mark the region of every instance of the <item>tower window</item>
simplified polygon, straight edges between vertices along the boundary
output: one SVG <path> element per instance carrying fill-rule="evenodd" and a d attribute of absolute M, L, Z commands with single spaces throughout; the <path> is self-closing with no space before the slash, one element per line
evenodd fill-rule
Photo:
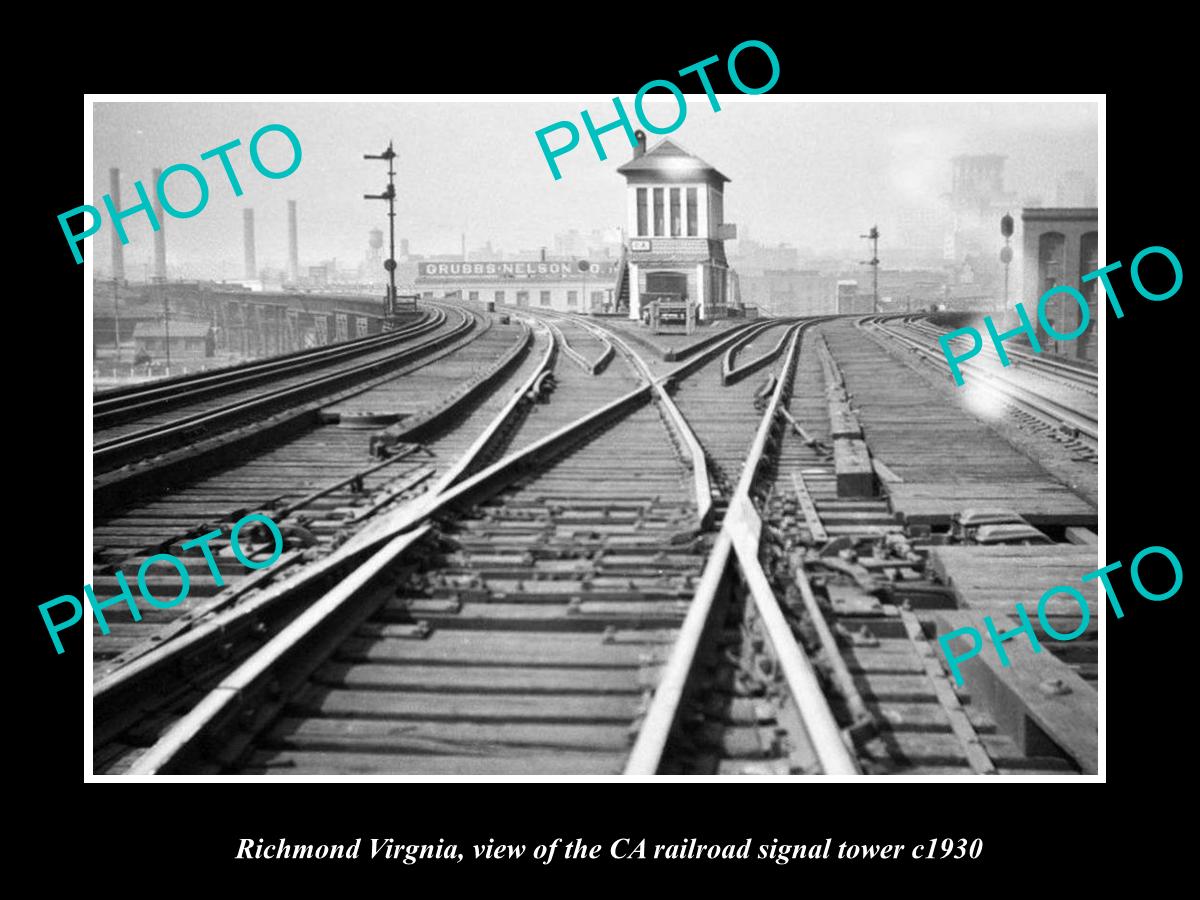
<path fill-rule="evenodd" d="M 636 201 L 637 207 L 637 235 L 644 236 L 649 234 L 648 215 L 648 201 L 646 188 L 638 188 Z"/>
<path fill-rule="evenodd" d="M 698 200 L 697 189 L 693 187 L 686 188 L 687 194 L 687 236 L 698 236 L 699 232 L 698 225 Z"/>
<path fill-rule="evenodd" d="M 670 191 L 670 210 L 671 236 L 676 237 L 681 236 L 682 232 L 680 189 L 673 187 Z"/>
<path fill-rule="evenodd" d="M 662 188 L 654 188 L 653 193 L 654 215 L 654 236 L 665 236 L 665 226 L 664 191 Z"/>

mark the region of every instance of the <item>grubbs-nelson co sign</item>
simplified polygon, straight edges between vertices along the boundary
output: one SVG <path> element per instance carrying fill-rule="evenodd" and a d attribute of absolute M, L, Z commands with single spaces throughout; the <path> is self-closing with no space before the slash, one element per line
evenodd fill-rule
<path fill-rule="evenodd" d="M 587 272 L 582 271 L 578 261 L 517 262 L 511 261 L 475 262 L 418 262 L 418 277 L 422 279 L 443 280 L 514 278 L 590 278 L 616 275 L 616 262 L 590 262 Z"/>

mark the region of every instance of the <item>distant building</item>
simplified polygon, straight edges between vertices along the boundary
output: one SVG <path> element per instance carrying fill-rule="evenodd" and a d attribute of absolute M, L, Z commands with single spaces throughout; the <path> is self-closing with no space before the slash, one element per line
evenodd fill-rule
<path fill-rule="evenodd" d="M 565 233 L 559 233 L 554 236 L 554 245 L 555 255 L 559 257 L 581 257 L 587 255 L 588 249 L 586 237 L 574 228 Z"/>
<path fill-rule="evenodd" d="M 859 294 L 858 289 L 858 284 L 856 280 L 837 280 L 836 285 L 836 313 L 841 314 L 868 314 L 874 312 L 874 300 L 872 294 Z"/>
<path fill-rule="evenodd" d="M 186 321 L 173 321 L 166 323 L 160 320 L 151 322 L 143 321 L 137 322 L 133 334 L 136 353 L 140 356 L 144 354 L 154 360 L 163 359 L 169 354 L 172 360 L 194 360 L 214 356 L 215 342 L 211 327 L 206 323 Z"/>
<path fill-rule="evenodd" d="M 948 198 L 953 220 L 946 244 L 947 260 L 961 263 L 969 254 L 995 259 L 999 249 L 999 220 L 1014 205 L 1015 193 L 1005 191 L 1003 185 L 1005 156 L 994 154 L 975 155 L 959 155 L 952 159 L 952 188 Z M 994 267 L 999 271 L 999 261 Z"/>
<path fill-rule="evenodd" d="M 585 269 L 580 266 L 581 260 L 547 259 L 543 261 L 494 260 L 433 262 L 429 261 L 416 263 L 415 290 L 427 298 L 454 296 L 473 302 L 494 302 L 497 307 L 506 306 L 546 308 L 567 312 L 615 312 L 614 290 L 618 267 L 614 260 L 589 260 Z"/>
<path fill-rule="evenodd" d="M 743 239 L 737 242 L 736 250 L 730 249 L 730 260 L 736 263 L 738 271 L 744 276 L 749 273 L 764 273 L 768 270 L 799 270 L 799 249 L 782 242 L 776 246 L 763 245 L 747 239 Z"/>
<path fill-rule="evenodd" d="M 1096 207 L 1026 209 L 1021 210 L 1023 263 L 1021 303 L 1037 330 L 1038 339 L 1043 351 L 1096 361 L 1097 295 L 1098 278 L 1084 284 L 1082 276 L 1098 269 L 1098 211 Z M 1037 315 L 1038 300 L 1048 289 L 1064 285 L 1072 286 L 1083 294 L 1088 304 L 1089 322 L 1085 330 L 1077 339 L 1064 341 L 1053 338 L 1043 329 Z M 1068 295 L 1060 293 L 1046 304 L 1047 319 L 1057 332 L 1067 334 L 1078 328 L 1082 315 L 1078 302 Z"/>
<path fill-rule="evenodd" d="M 836 277 L 811 270 L 785 269 L 781 270 L 767 270 L 760 274 L 741 272 L 739 277 L 743 303 L 773 315 L 827 315 L 836 312 Z"/>
<path fill-rule="evenodd" d="M 613 228 L 605 230 L 593 230 L 586 234 L 574 229 L 554 235 L 554 255 L 559 258 L 614 258 L 620 255 L 622 237 L 620 229 Z M 489 254 L 487 258 L 493 258 L 496 254 Z"/>

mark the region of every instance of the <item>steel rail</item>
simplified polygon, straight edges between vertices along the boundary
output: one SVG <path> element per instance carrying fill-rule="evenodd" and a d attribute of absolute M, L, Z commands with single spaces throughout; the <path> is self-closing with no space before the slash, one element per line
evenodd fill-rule
<path fill-rule="evenodd" d="M 214 597 L 202 608 L 185 613 L 164 641 L 95 683 L 93 694 L 94 702 L 112 707 L 120 706 L 120 698 L 140 690 L 144 683 L 170 681 L 170 671 L 186 656 L 187 669 L 196 669 L 208 658 L 225 656 L 222 648 L 262 630 L 266 620 L 304 591 L 310 590 L 341 567 L 352 564 L 370 548 L 347 551 L 344 546 L 297 572 L 288 572 L 289 580 L 266 587 L 250 601 L 232 607 L 245 590 L 245 582 L 239 582 Z M 554 341 L 550 339 L 544 358 L 481 434 L 429 492 L 435 495 L 440 494 L 459 481 L 510 419 L 537 379 L 553 363 Z M 272 576 L 256 579 L 256 587 L 286 570 L 282 560 L 269 570 Z M 399 454 L 365 471 L 371 471 L 412 456 L 410 452 Z M 331 489 L 327 486 L 288 509 L 293 509 Z M 459 402 L 469 400 L 465 394 Z"/>
<path fill-rule="evenodd" d="M 146 382 L 108 387 L 94 392 L 95 400 L 109 400 L 140 393 L 148 390 L 188 384 L 204 378 L 235 372 L 247 371 L 263 366 L 320 352 L 326 352 L 345 348 L 349 345 L 377 339 L 390 333 L 403 332 L 428 322 L 430 317 L 426 311 L 419 316 L 396 329 L 387 329 L 376 334 L 320 346 L 290 351 L 267 358 L 246 360 L 216 369 L 187 373 L 156 379 L 151 384 Z M 450 309 L 452 305 L 436 301 L 425 301 L 428 307 L 440 310 Z"/>
<path fill-rule="evenodd" d="M 225 729 L 232 706 L 231 690 L 256 709 L 260 698 L 280 695 L 279 684 L 290 679 L 271 677 L 271 672 L 290 665 L 300 666 L 307 675 L 314 658 L 304 649 L 319 638 L 312 633 L 327 628 L 358 595 L 344 584 L 365 586 L 386 569 L 396 564 L 413 542 L 404 540 L 416 528 L 424 535 L 428 520 L 461 504 L 479 503 L 534 467 L 567 452 L 596 429 L 612 424 L 649 401 L 679 369 L 694 369 L 698 361 L 692 361 L 654 382 L 648 382 L 435 495 L 431 492 L 386 515 L 353 536 L 329 556 L 295 574 L 287 583 L 267 590 L 271 596 L 254 598 L 255 612 L 271 600 L 277 605 L 295 592 L 312 586 L 348 564 L 357 565 L 342 585 L 328 592 L 304 614 L 304 628 L 287 627 L 288 641 L 275 639 L 245 660 L 187 716 L 163 734 L 156 746 L 131 769 L 131 774 L 150 774 L 185 767 L 187 758 Z M 545 376 L 543 365 L 530 375 L 531 381 Z M 367 606 L 358 621 L 370 615 L 375 606 Z M 243 626 L 251 624 L 255 616 L 243 616 Z M 215 634 L 222 623 L 212 622 L 210 628 Z M 705 356 L 721 352 L 719 346 Z M 511 400 L 505 411 L 516 408 Z M 515 398 L 525 397 L 524 389 Z"/>
<path fill-rule="evenodd" d="M 94 431 L 99 431 L 136 417 L 146 409 L 158 410 L 191 402 L 228 391 L 248 387 L 281 377 L 322 367 L 345 358 L 351 358 L 420 336 L 441 326 L 447 317 L 445 311 L 440 308 L 409 328 L 388 331 L 329 346 L 303 350 L 272 358 L 183 377 L 168 384 L 157 382 L 149 386 L 140 385 L 115 396 L 108 392 L 94 396 L 92 404 Z"/>
<path fill-rule="evenodd" d="M 284 680 L 270 677 L 274 669 L 293 664 L 303 667 L 311 662 L 304 649 L 319 637 L 311 634 L 339 616 L 342 608 L 360 599 L 355 588 L 367 585 L 399 561 L 400 556 L 416 541 L 412 534 L 424 534 L 430 527 L 427 520 L 460 504 L 477 503 L 499 491 L 527 471 L 566 452 L 597 429 L 618 421 L 650 400 L 653 388 L 646 383 L 499 461 L 436 496 L 427 493 L 351 537 L 335 553 L 300 572 L 285 585 L 276 586 L 278 595 L 290 592 L 367 553 L 372 554 L 296 620 L 304 625 L 294 623 L 240 664 L 194 710 L 166 731 L 148 754 L 131 769 L 131 774 L 152 774 L 184 765 L 184 757 L 227 724 L 224 717 L 229 710 L 231 685 L 240 699 L 253 690 L 256 698 L 248 701 L 256 705 L 259 697 L 278 694 L 278 684 Z M 369 616 L 375 607 L 368 604 L 361 618 Z"/>
<path fill-rule="evenodd" d="M 792 633 L 761 565 L 759 554 L 762 522 L 752 501 L 752 493 L 758 470 L 767 460 L 766 449 L 771 433 L 778 426 L 777 413 L 790 389 L 797 362 L 801 337 L 811 323 L 801 323 L 794 328 L 783 365 L 770 400 L 767 404 L 723 526 L 730 529 L 736 554 L 750 593 L 778 659 L 792 699 L 796 706 L 823 773 L 830 775 L 858 774 L 859 769 L 843 737 L 811 663 Z"/>
<path fill-rule="evenodd" d="M 523 318 L 516 318 L 522 330 L 520 339 L 503 354 L 486 374 L 479 378 L 466 382 L 456 391 L 447 396 L 439 406 L 416 414 L 403 420 L 396 438 L 401 443 L 419 442 L 428 435 L 436 433 L 450 423 L 452 414 L 460 410 L 464 402 L 486 396 L 511 368 L 519 364 L 529 350 L 533 340 L 533 332 L 528 321 Z"/>
<path fill-rule="evenodd" d="M 233 718 L 241 718 L 244 726 L 246 712 L 252 720 L 270 719 L 270 714 L 256 704 L 286 695 L 285 686 L 276 678 L 285 663 L 291 661 L 316 641 L 335 642 L 344 634 L 350 634 L 375 608 L 364 600 L 364 591 L 410 547 L 432 529 L 429 524 L 412 531 L 396 536 L 333 589 L 286 626 L 257 652 L 221 680 L 195 707 L 172 726 L 129 770 L 130 776 L 160 774 L 177 767 L 182 760 L 203 755 L 205 741 L 218 723 L 226 723 Z M 248 728 L 242 727 L 233 740 L 249 741 Z M 292 672 L 292 688 L 305 676 Z M 333 625 L 339 634 L 331 636 L 326 631 Z"/>
<path fill-rule="evenodd" d="M 732 496 L 719 534 L 676 641 L 662 673 L 623 774 L 644 777 L 656 774 L 679 716 L 703 638 L 709 631 L 720 590 L 730 572 L 730 557 L 732 551 L 779 662 L 792 700 L 795 704 L 823 772 L 832 775 L 854 774 L 859 770 L 846 745 L 810 662 L 795 641 L 758 559 L 761 521 L 750 497 L 758 469 L 764 460 L 767 442 L 795 365 L 800 335 L 812 322 L 805 322 L 793 327 L 783 367 L 762 417 L 736 489 Z"/>
<path fill-rule="evenodd" d="M 728 348 L 722 361 L 722 384 L 727 386 L 734 384 L 757 371 L 778 357 L 784 350 L 791 335 L 790 318 L 777 318 L 768 321 L 764 327 L 744 334 L 743 338 Z M 783 333 L 778 341 L 771 349 L 738 367 L 734 366 L 734 361 L 740 352 L 769 329 L 783 325 Z"/>
<path fill-rule="evenodd" d="M 1098 391 L 1098 373 L 1090 370 L 1056 360 L 1052 358 L 1034 354 L 1015 348 L 1005 348 L 1005 354 L 1021 363 L 1017 370 L 1027 367 L 1032 373 L 1059 379 L 1070 386 L 1093 394 Z M 908 331 L 930 338 L 935 341 L 946 334 L 923 322 L 913 322 L 905 319 L 902 324 Z"/>
<path fill-rule="evenodd" d="M 550 332 L 546 350 L 542 358 L 524 383 L 516 389 L 510 399 L 479 436 L 438 482 L 432 490 L 433 494 L 438 495 L 460 482 L 470 468 L 512 418 L 545 373 L 552 370 L 556 354 L 557 343 L 554 334 Z"/>
<path fill-rule="evenodd" d="M 593 323 L 582 323 L 591 330 L 603 332 L 610 342 L 609 347 L 618 346 L 634 364 L 648 384 L 652 385 L 657 400 L 678 438 L 687 451 L 687 462 L 693 476 L 693 488 L 697 509 L 698 526 L 703 530 L 709 526 L 712 517 L 713 501 L 711 482 L 708 473 L 707 459 L 701 444 L 666 388 L 670 375 L 659 378 L 655 377 L 643 359 L 617 334 Z M 699 358 L 709 358 L 712 354 L 702 353 Z"/>
<path fill-rule="evenodd" d="M 1062 424 L 1074 429 L 1098 444 L 1098 418 L 1086 412 L 1051 399 L 1028 388 L 1021 388 L 1007 384 L 1001 379 L 969 366 L 973 378 L 989 389 L 1003 396 L 1006 400 L 1024 411 L 1053 425 Z M 873 329 L 883 333 L 890 339 L 906 345 L 927 358 L 936 362 L 950 371 L 950 367 L 944 355 L 925 346 L 876 322 L 872 322 Z"/>
<path fill-rule="evenodd" d="M 572 319 L 595 333 L 601 334 L 621 349 L 653 387 L 660 405 L 665 411 L 677 435 L 687 449 L 692 472 L 700 527 L 704 529 L 710 526 L 713 506 L 712 489 L 705 452 L 690 425 L 670 395 L 669 388 L 705 365 L 728 345 L 741 339 L 748 328 L 755 328 L 755 324 L 731 330 L 715 342 L 711 342 L 687 361 L 656 377 L 643 359 L 616 330 L 583 318 L 559 313 L 550 313 L 556 316 Z"/>
<path fill-rule="evenodd" d="M 93 463 L 97 470 L 108 471 L 126 463 L 161 451 L 163 444 L 176 439 L 185 441 L 199 429 L 209 429 L 249 413 L 263 410 L 282 401 L 308 399 L 313 392 L 349 379 L 365 377 L 401 362 L 413 359 L 463 336 L 474 328 L 477 320 L 474 315 L 464 312 L 462 321 L 448 331 L 414 344 L 403 346 L 387 357 L 344 368 L 286 387 L 260 394 L 249 400 L 241 400 L 213 409 L 193 414 L 93 445 Z"/>
<path fill-rule="evenodd" d="M 571 346 L 570 341 L 555 322 L 547 322 L 548 326 L 552 329 L 559 340 L 563 351 L 568 357 L 585 371 L 594 376 L 601 373 L 608 361 L 612 358 L 614 351 L 613 346 L 606 336 L 593 333 L 602 344 L 603 349 L 595 361 L 588 361 L 581 353 Z"/>

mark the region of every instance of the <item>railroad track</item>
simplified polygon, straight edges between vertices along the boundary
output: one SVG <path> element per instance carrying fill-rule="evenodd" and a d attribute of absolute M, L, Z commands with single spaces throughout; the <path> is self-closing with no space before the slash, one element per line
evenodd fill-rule
<path fill-rule="evenodd" d="M 1036 354 L 1016 348 L 1005 348 L 1011 364 L 1015 369 L 1031 369 L 1044 378 L 1060 381 L 1067 387 L 1094 396 L 1098 395 L 1098 371 L 1084 365 L 1067 362 L 1046 354 Z M 898 325 L 903 330 L 935 341 L 946 333 L 922 317 L 905 315 Z M 994 346 L 988 341 L 984 345 L 983 353 L 999 362 Z"/>
<path fill-rule="evenodd" d="M 273 414 L 315 401 L 374 378 L 386 378 L 399 368 L 464 339 L 477 324 L 479 318 L 461 308 L 435 308 L 430 316 L 407 328 L 279 359 L 184 378 L 173 384 L 127 389 L 112 397 L 106 395 L 96 399 L 92 459 L 94 473 L 101 474 L 221 435 L 242 425 L 257 423 Z"/>
<path fill-rule="evenodd" d="M 1055 381 L 1046 382 L 1047 360 L 1038 368 L 1027 353 L 1023 371 L 1019 372 L 1000 367 L 997 360 L 994 365 L 968 361 L 959 363 L 965 374 L 964 395 L 977 397 L 985 406 L 998 402 L 1011 407 L 1018 422 L 1072 439 L 1070 448 L 1083 451 L 1094 462 L 1098 462 L 1099 427 L 1095 392 L 1083 390 L 1077 381 L 1065 390 L 1056 368 Z M 934 334 L 924 331 L 914 334 L 903 325 L 904 316 L 869 316 L 858 320 L 858 326 L 877 336 L 881 342 L 908 349 L 937 368 L 949 373 L 950 368 Z"/>
<path fill-rule="evenodd" d="M 754 446 L 774 447 L 772 453 L 751 453 L 702 585 L 664 675 L 626 772 L 635 775 L 823 772 L 831 774 L 998 774 L 1079 772 L 1077 761 L 1039 747 L 1028 752 L 1001 729 L 993 715 L 952 686 L 932 639 L 929 612 L 954 604 L 948 589 L 928 578 L 921 539 L 911 540 L 883 492 L 841 491 L 833 437 L 848 428 L 840 416 L 834 423 L 832 397 L 845 406 L 846 392 L 838 366 L 813 327 L 799 337 L 816 345 L 783 370 Z M 737 558 L 735 571 L 719 566 L 724 543 Z"/>
<path fill-rule="evenodd" d="M 888 484 L 898 477 L 878 465 L 879 491 L 842 491 L 832 437 L 855 428 L 832 416 L 835 408 L 849 407 L 842 371 L 820 336 L 816 348 L 798 368 L 792 392 L 779 423 L 779 451 L 759 490 L 757 507 L 772 527 L 760 548 L 761 558 L 801 645 L 815 662 L 837 721 L 850 739 L 858 767 L 866 774 L 978 774 L 1061 773 L 1077 771 L 1069 760 L 1049 753 L 1026 753 L 998 727 L 994 716 L 952 685 L 933 637 L 930 616 L 953 603 L 951 593 L 928 577 L 924 537 L 909 535 L 888 499 Z"/>
<path fill-rule="evenodd" d="M 112 633 L 104 636 L 94 627 L 93 660 L 97 705 L 97 766 L 118 769 L 172 717 L 172 704 L 187 703 L 187 686 L 229 666 L 259 640 L 243 645 L 220 638 L 222 632 L 236 636 L 242 624 L 256 632 L 297 613 L 300 605 L 281 611 L 262 610 L 264 591 L 328 554 L 383 512 L 435 488 L 456 464 L 545 353 L 547 340 L 520 324 L 481 326 L 474 341 L 450 356 L 326 406 L 307 428 L 260 449 L 248 458 L 238 458 L 174 485 L 168 492 L 131 500 L 107 516 L 98 516 L 94 529 L 95 589 L 99 598 L 118 594 L 114 570 L 133 571 L 153 552 L 171 552 L 187 563 L 192 588 L 189 601 L 177 608 L 144 610 L 144 620 L 135 623 L 124 605 L 108 610 Z M 270 569 L 250 574 L 234 560 L 228 541 L 229 524 L 247 510 L 261 510 L 281 524 L 287 536 L 288 551 Z M 218 527 L 224 533 L 211 545 L 227 587 L 216 585 L 202 556 L 181 551 L 180 543 Z M 400 410 L 405 416 L 382 458 L 369 454 L 373 435 Z M 174 691 L 177 674 L 186 675 L 183 691 Z"/>
<path fill-rule="evenodd" d="M 271 381 L 276 388 L 291 376 L 307 374 L 352 359 L 379 348 L 389 348 L 439 327 L 446 320 L 446 310 L 435 308 L 420 313 L 417 319 L 393 330 L 330 345 L 297 351 L 261 360 L 249 361 L 221 369 L 162 379 L 146 384 L 135 384 L 97 392 L 92 401 L 93 436 L 105 434 L 106 439 L 121 436 L 119 425 L 137 420 L 150 425 L 165 412 L 183 406 L 191 406 L 215 396 L 227 401 L 230 395 Z"/>
<path fill-rule="evenodd" d="M 278 452 L 250 461 L 253 474 L 234 468 L 233 481 L 247 480 L 246 488 L 230 496 L 230 470 L 223 469 L 169 498 L 156 498 L 145 522 L 131 514 L 97 531 L 97 543 L 116 540 L 113 530 L 140 529 L 126 538 L 134 546 L 147 540 L 146 531 L 166 524 L 155 516 L 182 515 L 185 522 L 196 510 L 174 508 L 178 500 L 238 502 L 239 511 L 259 507 L 289 523 L 331 538 L 334 546 L 381 505 L 380 497 L 394 505 L 411 499 L 406 490 L 438 492 L 490 458 L 509 442 L 519 420 L 523 441 L 532 441 L 556 427 L 553 417 L 528 415 L 529 403 L 512 403 L 547 388 L 555 357 L 548 330 L 536 338 L 536 347 L 509 377 L 488 387 L 487 398 L 474 409 L 445 408 L 402 436 L 408 441 L 420 441 L 419 455 L 409 458 L 414 446 L 397 445 L 391 481 L 372 490 L 371 478 L 383 478 L 378 462 L 366 467 L 362 459 L 368 435 L 355 440 L 347 430 L 328 427 L 285 444 Z M 113 636 L 95 638 L 98 659 L 96 759 L 109 771 L 119 771 L 192 701 L 193 686 L 232 666 L 306 603 L 300 596 L 321 578 L 304 579 L 282 592 L 295 602 L 276 605 L 272 592 L 295 571 L 304 569 L 314 549 L 296 552 L 289 537 L 289 551 L 271 570 L 279 575 L 219 592 L 202 566 L 192 565 L 194 589 L 204 598 L 204 606 L 186 611 L 156 611 L 139 624 L 116 617 Z M 424 374 L 440 368 L 435 365 L 403 379 L 394 379 L 324 410 L 322 416 L 345 420 L 412 403 L 412 397 L 446 389 L 444 382 L 462 378 L 462 367 L 424 381 Z M 559 371 L 558 397 L 587 405 L 611 400 L 614 381 L 589 387 L 587 377 Z M 313 478 L 297 485 L 298 474 L 312 474 L 319 461 L 342 467 L 335 491 L 313 490 Z M 134 557 L 113 546 L 106 556 L 112 569 L 122 559 L 125 569 L 143 560 L 149 549 Z M 330 434 L 357 451 L 351 458 L 329 457 Z M 451 363 L 478 346 L 481 357 L 500 355 L 481 341 L 451 356 Z M 214 543 L 223 572 L 231 565 L 229 548 L 220 540 Z M 300 510 L 301 518 L 294 521 L 297 493 L 316 502 L 316 509 Z M 282 483 L 258 484 L 258 497 L 248 488 L 264 474 L 278 475 Z M 262 496 L 280 487 L 291 490 L 260 507 Z M 189 532 L 157 549 L 176 548 Z M 581 347 L 589 332 L 581 328 L 575 336 Z M 333 579 L 342 570 L 330 565 L 323 570 Z M 100 596 L 110 586 L 102 579 L 96 586 Z M 345 468 L 366 478 L 345 478 Z M 183 688 L 170 687 L 182 675 Z M 573 396 L 578 388 L 590 395 Z"/>
<path fill-rule="evenodd" d="M 703 477 L 704 455 L 661 385 L 655 385 L 628 345 L 613 335 L 623 359 L 600 376 L 589 376 L 581 366 L 558 366 L 551 404 L 579 417 L 547 433 L 528 416 L 509 455 L 408 513 L 409 531 L 392 522 L 361 539 L 388 543 L 225 680 L 269 671 L 250 735 L 237 730 L 215 759 L 218 766 L 243 771 L 619 771 L 656 667 L 684 616 L 694 581 L 708 556 L 700 525 L 713 494 Z M 136 763 L 134 772 L 212 766 L 214 758 L 186 759 L 199 745 L 187 735 L 227 733 L 230 711 L 220 687 Z M 720 376 L 722 344 L 679 369 L 676 378 L 706 367 Z M 556 320 L 557 331 L 594 327 Z M 638 465 L 624 465 L 630 446 L 638 449 Z"/>
<path fill-rule="evenodd" d="M 884 497 L 867 501 L 840 496 L 824 399 L 840 380 L 833 359 L 810 342 L 818 321 L 773 320 L 731 330 L 670 370 L 649 363 L 615 330 L 581 318 L 522 310 L 535 321 L 532 352 L 506 383 L 521 382 L 470 445 L 422 493 L 386 510 L 322 558 L 259 590 L 251 602 L 213 615 L 104 686 L 97 721 L 127 719 L 132 697 L 149 697 L 158 719 L 139 745 L 108 757 L 114 771 L 267 773 L 519 774 L 789 773 L 1067 771 L 1064 760 L 1026 756 L 950 689 L 920 621 L 903 603 L 938 593 Z M 885 594 L 871 578 L 882 573 L 904 587 Z M 186 685 L 164 698 L 162 684 L 182 678 Z"/>

